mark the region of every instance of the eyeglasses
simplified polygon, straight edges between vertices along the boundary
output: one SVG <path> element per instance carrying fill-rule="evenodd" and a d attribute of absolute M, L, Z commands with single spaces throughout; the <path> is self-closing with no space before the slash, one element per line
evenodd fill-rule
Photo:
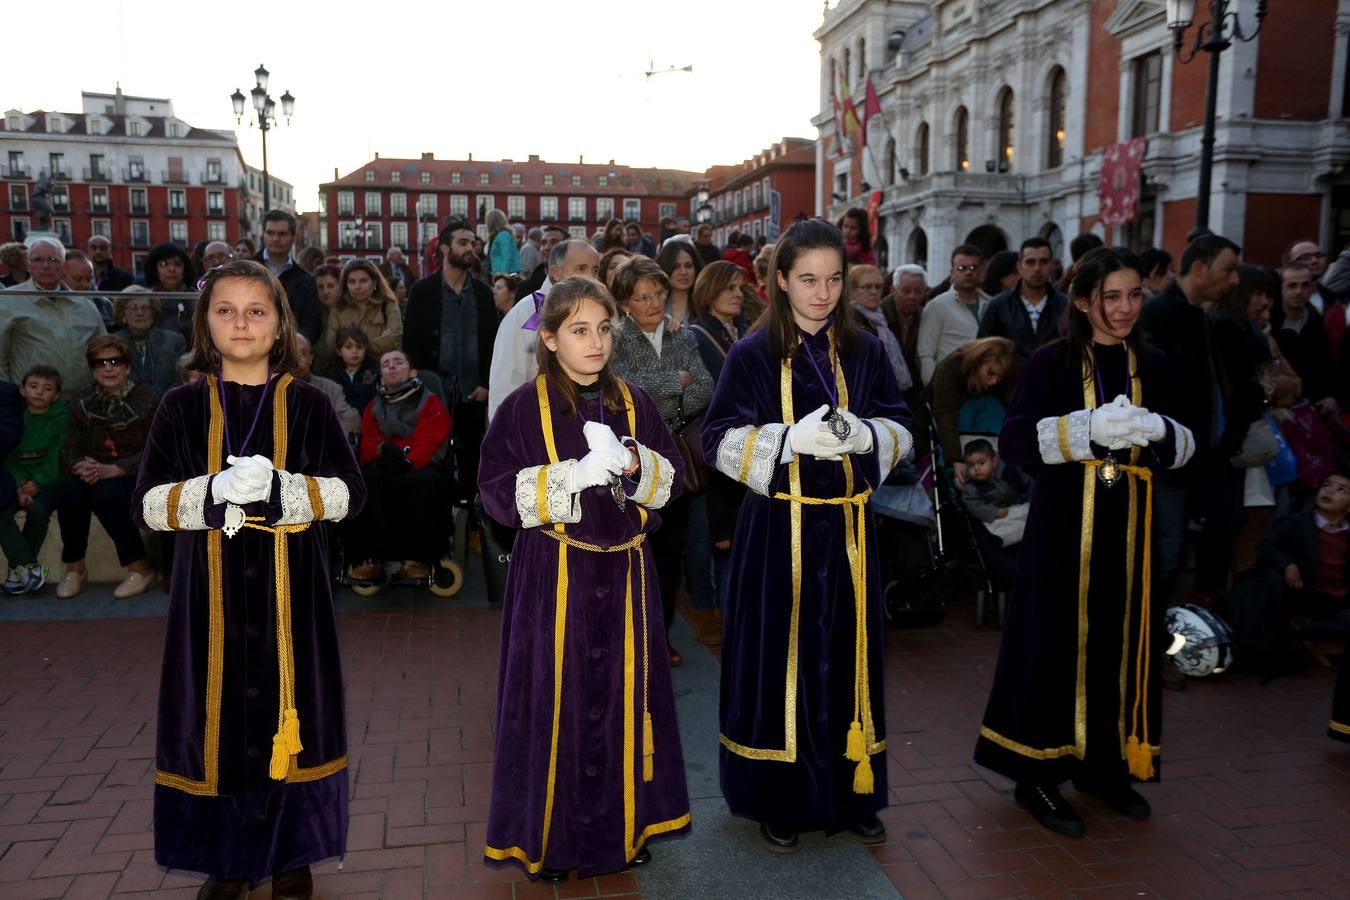
<path fill-rule="evenodd" d="M 61 257 L 53 257 L 30 257 L 28 261 L 31 264 L 44 265 L 62 265 L 65 260 Z"/>
<path fill-rule="evenodd" d="M 667 292 L 662 291 L 655 293 L 634 294 L 630 298 L 632 302 L 639 302 L 643 303 L 658 302 L 664 303 L 667 298 Z"/>
<path fill-rule="evenodd" d="M 106 357 L 104 358 L 97 358 L 90 361 L 91 368 L 96 369 L 100 368 L 107 369 L 112 369 L 127 365 L 127 360 L 122 357 Z"/>
<path fill-rule="evenodd" d="M 960 273 L 967 273 L 976 271 L 980 268 L 979 264 L 962 264 L 953 266 L 953 270 Z"/>

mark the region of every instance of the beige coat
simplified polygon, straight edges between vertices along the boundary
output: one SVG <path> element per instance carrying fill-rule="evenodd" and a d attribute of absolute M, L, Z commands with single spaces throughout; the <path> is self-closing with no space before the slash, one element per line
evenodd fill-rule
<path fill-rule="evenodd" d="M 315 350 L 316 368 L 320 371 L 333 371 L 339 363 L 336 350 L 336 335 L 339 330 L 349 327 L 359 327 L 370 340 L 369 357 L 375 361 L 386 351 L 400 347 L 403 328 L 402 318 L 397 301 L 378 303 L 372 301 L 363 303 L 335 304 L 329 311 L 323 332 Z"/>

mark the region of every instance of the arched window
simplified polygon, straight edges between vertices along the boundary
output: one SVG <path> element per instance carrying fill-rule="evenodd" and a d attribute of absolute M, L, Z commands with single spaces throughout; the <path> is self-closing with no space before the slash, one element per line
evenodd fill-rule
<path fill-rule="evenodd" d="M 956 113 L 954 124 L 954 131 L 955 139 L 954 143 L 955 151 L 953 166 L 957 171 L 966 171 L 970 168 L 969 149 L 969 116 L 965 107 L 959 107 Z"/>
<path fill-rule="evenodd" d="M 998 162 L 997 169 L 1001 172 L 1011 171 L 1013 165 L 1015 129 L 1014 114 L 1014 94 L 1010 88 L 1004 88 L 999 95 L 998 104 L 998 141 L 997 145 L 998 155 Z"/>
<path fill-rule="evenodd" d="M 1055 67 L 1050 76 L 1048 94 L 1049 101 L 1048 108 L 1046 167 L 1052 169 L 1061 166 L 1064 160 L 1066 96 L 1066 76 L 1063 68 Z"/>
<path fill-rule="evenodd" d="M 895 183 L 898 179 L 898 163 L 896 149 L 896 141 L 893 136 L 888 139 L 886 147 L 886 161 L 887 183 Z"/>
<path fill-rule="evenodd" d="M 928 123 L 922 122 L 919 126 L 916 138 L 916 170 L 920 176 L 928 176 L 930 169 L 930 131 Z"/>

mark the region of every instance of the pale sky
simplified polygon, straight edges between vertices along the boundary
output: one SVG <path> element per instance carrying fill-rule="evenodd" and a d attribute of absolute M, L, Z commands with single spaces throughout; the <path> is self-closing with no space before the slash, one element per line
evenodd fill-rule
<path fill-rule="evenodd" d="M 295 185 L 298 209 L 316 210 L 317 185 L 380 156 L 418 158 L 425 150 L 442 159 L 524 159 L 533 152 L 545 160 L 602 162 L 701 170 L 711 164 L 737 164 L 785 136 L 815 137 L 810 118 L 817 112 L 820 55 L 812 33 L 822 22 L 822 0 L 684 0 L 680 3 L 594 0 L 490 0 L 378 3 L 195 3 L 70 0 L 47 14 L 30 4 L 27 21 L 46 20 L 42 29 L 17 29 L 6 44 L 6 77 L 0 83 L 0 108 L 80 111 L 80 91 L 111 92 L 118 81 L 126 94 L 170 98 L 177 116 L 197 128 L 235 129 L 246 161 L 261 166 L 261 144 L 257 126 L 235 125 L 229 94 L 254 87 L 252 72 L 261 61 L 271 73 L 269 89 L 275 99 L 288 89 L 297 100 L 293 121 L 268 133 L 269 171 Z M 656 69 L 693 64 L 694 71 L 643 77 L 651 61 Z"/>

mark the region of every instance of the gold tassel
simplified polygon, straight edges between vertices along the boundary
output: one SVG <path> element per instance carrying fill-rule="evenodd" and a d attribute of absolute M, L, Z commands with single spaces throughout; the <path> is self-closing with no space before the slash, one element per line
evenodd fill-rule
<path fill-rule="evenodd" d="M 287 748 L 290 755 L 298 754 L 304 747 L 301 742 L 297 711 L 293 708 L 287 708 L 284 713 L 282 734 L 284 734 Z"/>
<path fill-rule="evenodd" d="M 858 764 L 855 769 L 853 784 L 853 792 L 859 794 L 870 794 L 874 792 L 874 776 L 869 757 L 866 754 Z"/>
<path fill-rule="evenodd" d="M 291 757 L 287 751 L 286 740 L 282 733 L 278 732 L 273 738 L 273 749 L 270 763 L 269 774 L 272 780 L 284 781 L 290 771 Z"/>
<path fill-rule="evenodd" d="M 1149 780 L 1154 776 L 1153 753 L 1154 748 L 1147 744 L 1142 744 L 1137 736 L 1131 735 L 1128 739 L 1126 749 L 1126 758 L 1130 774 L 1141 780 Z"/>
<path fill-rule="evenodd" d="M 851 724 L 847 738 L 845 758 L 857 762 L 864 762 L 867 756 L 864 737 L 860 721 L 854 720 Z M 870 793 L 870 788 L 862 793 Z"/>
<path fill-rule="evenodd" d="M 654 744 L 653 727 L 650 712 L 644 711 L 643 720 L 643 782 L 653 782 L 654 774 Z"/>

